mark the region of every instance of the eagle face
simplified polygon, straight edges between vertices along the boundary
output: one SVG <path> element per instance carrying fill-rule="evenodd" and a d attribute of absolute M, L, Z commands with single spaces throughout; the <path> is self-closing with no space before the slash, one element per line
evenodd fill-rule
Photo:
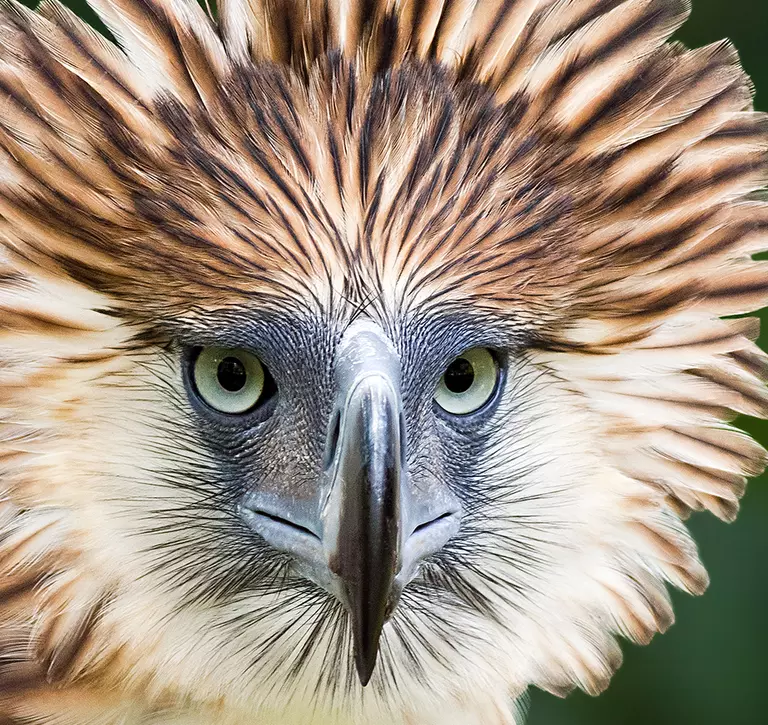
<path fill-rule="evenodd" d="M 701 594 L 708 580 L 683 519 L 702 508 L 731 521 L 747 480 L 765 466 L 764 449 L 728 423 L 736 414 L 767 415 L 766 357 L 755 345 L 758 323 L 742 314 L 766 304 L 766 271 L 752 256 L 767 247 L 768 209 L 759 193 L 766 181 L 766 119 L 751 110 L 751 89 L 729 44 L 690 51 L 665 41 L 686 18 L 687 4 L 676 0 L 533 0 L 529 2 L 324 4 L 225 1 L 214 19 L 187 0 L 97 0 L 92 4 L 117 43 L 99 37 L 59 4 L 46 0 L 35 14 L 11 3 L 0 12 L 0 717 L 14 723 L 336 723 L 340 725 L 514 723 L 526 687 L 601 692 L 621 660 L 618 635 L 644 644 L 673 621 L 666 584 Z"/>
<path fill-rule="evenodd" d="M 554 595 L 563 580 L 587 577 L 603 543 L 593 530 L 597 521 L 610 530 L 611 492 L 594 482 L 606 474 L 598 457 L 585 450 L 587 417 L 576 401 L 554 391 L 555 378 L 532 365 L 523 329 L 491 314 L 447 309 L 410 320 L 371 305 L 366 315 L 343 299 L 336 314 L 242 309 L 208 315 L 197 326 L 177 327 L 166 351 L 143 351 L 120 376 L 118 401 L 110 389 L 88 445 L 100 470 L 87 475 L 104 487 L 98 549 L 109 550 L 110 575 L 132 583 L 121 606 L 155 612 L 151 618 L 120 618 L 112 633 L 140 651 L 158 636 L 174 638 L 172 648 L 192 682 L 220 688 L 223 673 L 234 677 L 226 686 L 255 699 L 274 688 L 279 708 L 317 688 L 356 704 L 361 717 L 370 706 L 410 708 L 422 698 L 425 708 L 433 696 L 420 682 L 438 683 L 448 693 L 458 676 L 500 680 L 504 700 L 511 669 L 521 665 L 508 655 L 525 645 L 508 623 L 549 614 L 553 626 L 579 607 Z M 611 646 L 612 667 L 621 655 Z M 198 661 L 208 672 L 192 670 Z"/>

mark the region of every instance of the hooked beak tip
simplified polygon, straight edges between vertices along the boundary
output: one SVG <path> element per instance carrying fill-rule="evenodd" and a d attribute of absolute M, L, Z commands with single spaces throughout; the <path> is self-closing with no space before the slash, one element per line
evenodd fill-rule
<path fill-rule="evenodd" d="M 355 662 L 358 675 L 361 684 L 364 688 L 369 684 L 376 665 L 378 653 L 378 642 L 369 647 L 356 646 L 355 657 Z"/>

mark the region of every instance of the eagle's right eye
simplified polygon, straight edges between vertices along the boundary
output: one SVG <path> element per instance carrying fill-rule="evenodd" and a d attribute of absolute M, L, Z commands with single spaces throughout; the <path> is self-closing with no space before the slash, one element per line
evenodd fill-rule
<path fill-rule="evenodd" d="M 240 415 L 249 412 L 271 397 L 273 385 L 269 374 L 259 359 L 254 355 L 242 349 L 215 347 L 201 348 L 193 361 L 192 377 L 196 394 L 206 405 L 218 412 L 233 415 Z"/>

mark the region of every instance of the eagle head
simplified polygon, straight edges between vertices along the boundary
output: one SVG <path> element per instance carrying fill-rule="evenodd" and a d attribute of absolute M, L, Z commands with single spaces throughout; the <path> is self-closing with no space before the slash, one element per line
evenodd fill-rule
<path fill-rule="evenodd" d="M 207 724 L 459 725 L 513 723 L 525 689 L 602 691 L 621 659 L 618 636 L 644 644 L 674 621 L 666 585 L 701 594 L 708 580 L 683 519 L 701 508 L 732 521 L 746 482 L 765 465 L 764 449 L 728 423 L 736 414 L 767 415 L 766 357 L 755 344 L 759 323 L 742 315 L 768 302 L 768 271 L 752 256 L 768 247 L 766 117 L 751 111 L 752 88 L 727 42 L 692 51 L 667 40 L 687 16 L 687 0 L 225 0 L 208 13 L 191 0 L 89 0 L 111 37 L 96 33 L 55 0 L 43 0 L 36 13 L 4 0 L 0 9 L 0 720 L 18 725 Z"/>

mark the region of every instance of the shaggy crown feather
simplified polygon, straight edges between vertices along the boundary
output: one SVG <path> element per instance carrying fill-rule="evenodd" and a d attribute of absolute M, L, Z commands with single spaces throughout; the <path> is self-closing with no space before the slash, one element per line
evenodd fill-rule
<path fill-rule="evenodd" d="M 379 0 L 375 2 L 224 0 L 214 20 L 190 0 L 90 0 L 118 44 L 98 35 L 55 0 L 43 0 L 36 13 L 4 0 L 0 14 L 0 720 L 50 722 L 69 696 L 77 722 L 111 723 L 131 710 L 110 700 L 93 715 L 93 687 L 123 688 L 125 650 L 111 649 L 101 613 L 114 594 L 94 572 L 89 535 L 69 521 L 73 503 L 58 441 L 66 441 L 74 419 L 79 436 L 88 435 L 82 409 L 93 381 L 120 375 L 133 348 L 148 343 L 164 316 L 198 317 L 238 300 L 324 305 L 336 291 L 355 301 L 377 290 L 377 304 L 421 312 L 455 302 L 502 315 L 529 331 L 529 363 L 558 383 L 589 415 L 594 450 L 608 463 L 622 502 L 615 528 L 632 554 L 614 553 L 589 586 L 597 619 L 565 642 L 538 635 L 539 659 L 509 691 L 516 694 L 530 682 L 560 693 L 576 684 L 593 693 L 604 687 L 619 658 L 611 633 L 644 642 L 672 621 L 664 581 L 698 594 L 706 587 L 706 574 L 680 518 L 703 508 L 726 520 L 734 519 L 747 477 L 763 470 L 765 451 L 728 423 L 737 414 L 767 417 L 766 356 L 755 346 L 759 323 L 739 316 L 768 303 L 768 270 L 752 256 L 768 247 L 768 207 L 759 194 L 768 177 L 766 117 L 751 111 L 751 86 L 727 42 L 692 51 L 667 40 L 689 13 L 686 0 Z M 482 722 L 507 721 L 513 714 L 494 710 Z"/>

